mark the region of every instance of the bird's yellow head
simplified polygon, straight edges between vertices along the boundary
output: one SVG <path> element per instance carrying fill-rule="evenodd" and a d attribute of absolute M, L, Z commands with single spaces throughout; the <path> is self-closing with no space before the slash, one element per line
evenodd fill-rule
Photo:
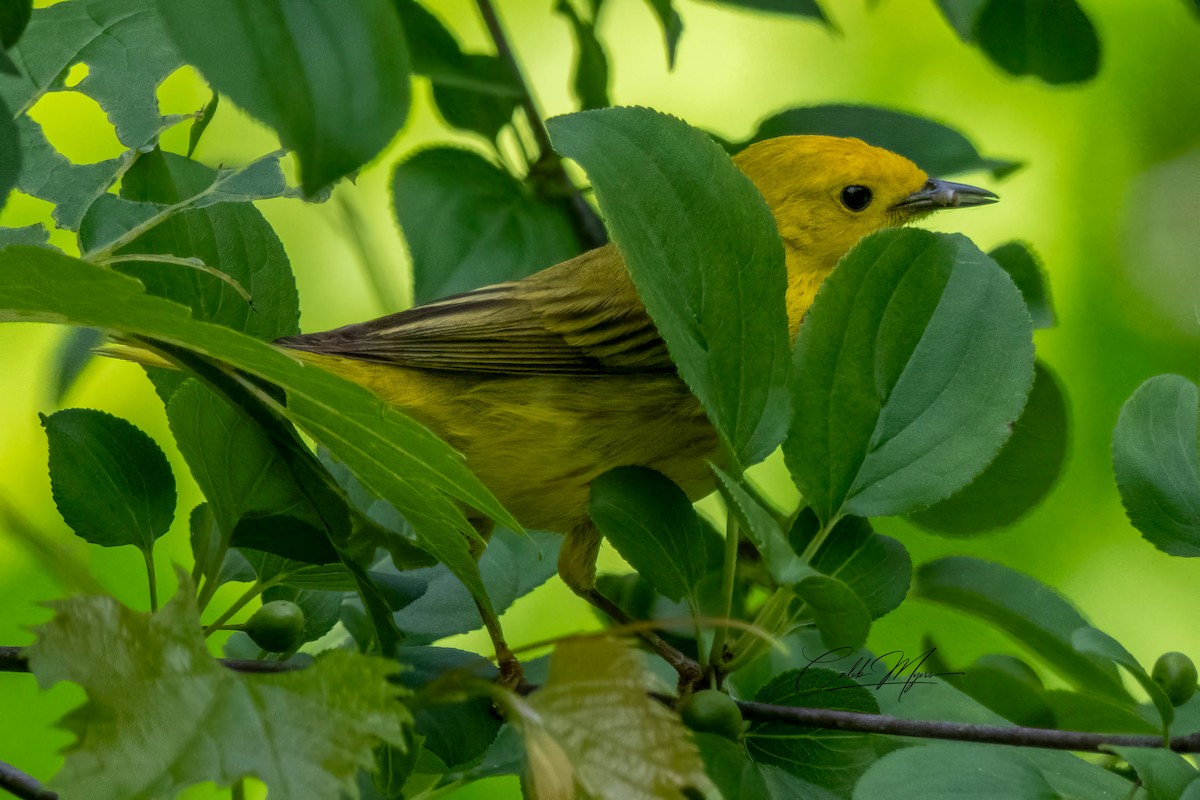
<path fill-rule="evenodd" d="M 787 257 L 788 278 L 787 307 L 793 337 L 820 284 L 838 262 L 862 237 L 881 229 L 903 225 L 939 209 L 987 204 L 998 199 L 991 192 L 976 187 L 933 179 L 907 158 L 856 139 L 810 135 L 777 137 L 753 144 L 734 157 L 735 164 L 754 182 L 774 214 Z"/>

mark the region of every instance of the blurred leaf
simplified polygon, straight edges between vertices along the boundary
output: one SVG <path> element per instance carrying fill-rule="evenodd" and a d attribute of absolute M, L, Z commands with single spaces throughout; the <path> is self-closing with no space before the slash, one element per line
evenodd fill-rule
<path fill-rule="evenodd" d="M 1000 246 L 989 252 L 989 256 L 994 260 L 1008 273 L 1021 292 L 1032 318 L 1034 328 L 1046 328 L 1053 327 L 1057 321 L 1052 301 L 1048 277 L 1042 263 L 1027 243 L 1013 241 Z"/>
<path fill-rule="evenodd" d="M 312 642 L 319 639 L 330 631 L 339 620 L 343 596 L 343 592 L 293 588 L 288 586 L 276 585 L 267 588 L 262 595 L 263 604 L 277 600 L 291 601 L 300 607 L 305 616 L 305 623 L 301 637 L 302 642 Z"/>
<path fill-rule="evenodd" d="M 623 800 L 632 796 L 651 797 L 702 796 L 713 789 L 695 746 L 677 714 L 647 694 L 654 684 L 627 642 L 610 638 L 588 638 L 560 641 L 551 657 L 549 680 L 527 699 L 543 729 L 568 757 L 567 775 L 573 770 L 576 784 L 587 796 L 601 800 Z M 524 720 L 522 731 L 529 751 L 534 720 Z"/>
<path fill-rule="evenodd" d="M 439 147 L 420 151 L 398 165 L 393 176 L 393 199 L 397 218 L 405 234 L 413 262 L 414 302 L 421 304 L 443 296 L 522 277 L 576 255 L 579 245 L 561 208 L 534 198 L 528 188 L 498 167 L 473 152 L 447 147 Z"/>
<path fill-rule="evenodd" d="M 117 138 L 128 148 L 139 149 L 151 146 L 165 125 L 177 123 L 179 117 L 162 118 L 155 91 L 165 78 L 183 64 L 168 37 L 153 0 L 74 0 L 36 9 L 18 45 L 11 51 L 23 72 L 15 79 L 0 79 L 0 97 L 21 117 L 46 92 L 64 90 L 63 81 L 70 67 L 81 62 L 88 66 L 87 76 L 71 89 L 95 99 L 115 128 Z M 45 177 L 32 158 L 27 162 L 24 180 L 37 187 Z"/>
<path fill-rule="evenodd" d="M 458 85 L 461 81 L 443 82 L 435 80 L 433 84 L 433 98 L 444 120 L 455 128 L 474 131 L 495 143 L 502 129 L 511 123 L 520 98 L 517 94 L 462 88 Z M 510 79 L 509 67 L 501 58 L 492 55 L 461 54 L 456 69 L 456 74 L 470 78 L 476 83 L 487 85 L 505 85 Z"/>
<path fill-rule="evenodd" d="M 725 798 L 754 798 L 758 800 L 837 800 L 838 796 L 770 764 L 761 764 L 750 759 L 743 745 L 716 734 L 693 734 L 705 764 L 707 773 Z"/>
<path fill-rule="evenodd" d="M 468 89 L 480 94 L 508 97 L 519 100 L 523 91 L 509 70 L 478 75 L 464 65 L 464 59 L 469 55 L 462 52 L 454 36 L 433 13 L 414 0 L 392 0 L 401 19 L 408 44 L 414 73 L 427 77 L 436 86 Z"/>
<path fill-rule="evenodd" d="M 191 159 L 205 131 L 212 121 L 219 106 L 219 94 L 213 90 L 210 101 L 203 107 L 198 116 L 194 120 L 189 130 L 188 148 L 185 157 Z"/>
<path fill-rule="evenodd" d="M 766 11 L 814 18 L 826 22 L 826 18 L 816 0 L 708 0 L 712 3 L 762 11 Z"/>
<path fill-rule="evenodd" d="M 497 613 L 501 613 L 514 602 L 545 582 L 556 573 L 558 551 L 563 537 L 558 534 L 531 530 L 527 536 L 520 536 L 503 528 L 497 528 L 478 563 L 483 583 Z M 479 629 L 482 621 L 470 594 L 459 579 L 443 565 L 406 571 L 405 576 L 426 582 L 427 588 L 421 597 L 395 615 L 396 624 L 405 634 L 407 644 L 425 644 L 448 636 Z"/>
<path fill-rule="evenodd" d="M 92 543 L 108 547 L 129 544 L 149 554 L 157 539 L 167 532 L 173 520 L 176 500 L 175 481 L 164 453 L 149 436 L 125 420 L 103 412 L 89 409 L 67 409 L 41 418 L 49 442 L 49 469 L 54 500 L 64 520 L 78 536 Z"/>
<path fill-rule="evenodd" d="M 1100 64 L 1100 43 L 1092 23 L 1075 0 L 988 0 L 975 19 L 974 37 L 978 45 L 996 65 L 1014 76 L 1032 75 L 1050 84 L 1076 83 L 1091 79 L 1097 74 Z"/>
<path fill-rule="evenodd" d="M 990 170 L 997 179 L 1011 173 L 1019 167 L 1020 163 L 983 157 L 965 136 L 954 129 L 923 117 L 878 107 L 837 104 L 796 108 L 780 112 L 762 121 L 752 138 L 732 149 L 739 150 L 755 142 L 783 135 L 812 134 L 857 138 L 907 157 L 931 175 L 939 177 L 975 170 Z"/>
<path fill-rule="evenodd" d="M 1080 653 L 1093 654 L 1105 658 L 1122 667 L 1140 684 L 1156 708 L 1162 721 L 1165 731 L 1174 720 L 1174 708 L 1162 687 L 1151 677 L 1125 647 L 1108 635 L 1094 628 L 1086 627 L 1075 631 L 1072 637 L 1072 643 Z"/>
<path fill-rule="evenodd" d="M 381 740 L 402 748 L 411 717 L 399 700 L 404 692 L 389 681 L 397 666 L 384 660 L 338 650 L 328 651 L 310 668 L 278 675 L 239 674 L 221 667 L 207 652 L 189 582 L 184 575 L 179 593 L 158 613 L 150 615 L 130 611 L 111 597 L 78 597 L 52 604 L 58 616 L 37 630 L 38 638 L 29 652 L 31 667 L 43 689 L 66 679 L 82 685 L 88 699 L 60 723 L 78 738 L 54 782 L 62 796 L 107 800 L 134 800 L 169 797 L 189 786 L 211 780 L 223 787 L 251 774 L 268 784 L 273 798 L 335 797 L 351 791 L 357 768 L 370 766 L 372 748 Z"/>
<path fill-rule="evenodd" d="M 198 67 L 215 89 L 276 130 L 284 146 L 298 153 L 302 186 L 310 195 L 361 167 L 377 155 L 405 122 L 411 97 L 408 54 L 400 19 L 389 0 L 348 0 L 331 5 L 314 0 L 260 0 L 248 6 L 238 0 L 161 0 L 158 5 L 171 35 L 188 61 Z"/>
<path fill-rule="evenodd" d="M 1161 729 L 1144 718 L 1137 709 L 1126 702 L 1120 703 L 1091 693 L 1062 690 L 1050 690 L 1045 693 L 1045 698 L 1055 717 L 1056 725 L 1059 729 L 1106 733 L 1161 735 Z"/>
<path fill-rule="evenodd" d="M 641 467 L 619 467 L 605 472 L 591 482 L 588 515 L 626 561 L 660 593 L 676 602 L 687 599 L 694 613 L 699 613 L 698 583 L 707 571 L 706 541 L 698 516 L 681 488 L 660 473 Z"/>
<path fill-rule="evenodd" d="M 17 185 L 21 172 L 21 148 L 18 128 L 2 98 L 0 98 L 0 210 L 2 210 L 12 189 Z M 4 58 L 2 49 L 0 51 L 0 59 Z M 1 4 L 7 0 L 0 0 Z"/>
<path fill-rule="evenodd" d="M 742 467 L 763 459 L 781 440 L 788 422 L 787 394 L 789 341 L 784 302 L 786 279 L 783 252 L 774 219 L 754 186 L 707 136 L 677 119 L 645 108 L 612 108 L 577 113 L 547 121 L 556 150 L 578 162 L 587 172 L 610 231 L 648 311 L 663 336 L 679 373 L 699 400 L 729 450 L 735 475 Z"/>
<path fill-rule="evenodd" d="M 881 800 L 905 797 L 940 800 L 1021 798 L 1025 800 L 1056 800 L 1061 797 L 1048 783 L 1040 770 L 1021 749 L 969 743 L 936 742 L 917 747 L 904 748 L 884 756 L 868 769 L 853 794 L 854 800 Z"/>
<path fill-rule="evenodd" d="M 1036 654 L 1063 677 L 1077 687 L 1127 704 L 1132 702 L 1122 684 L 1115 668 L 1107 658 L 1077 652 L 1072 641 L 1076 631 L 1091 627 L 1076 610 L 1051 588 L 1033 578 L 996 563 L 965 557 L 945 557 L 922 565 L 917 571 L 913 590 L 914 596 L 944 604 L 992 623 Z"/>
<path fill-rule="evenodd" d="M 988 0 L 936 0 L 937 4 L 945 18 L 951 25 L 963 41 L 968 42 L 973 41 L 975 21 L 980 12 Z"/>
<path fill-rule="evenodd" d="M 857 517 L 846 517 L 835 526 L 813 558 L 812 567 L 825 574 L 843 581 L 861 601 L 873 620 L 877 619 L 899 606 L 907 594 L 912 575 L 911 559 L 903 544 L 892 538 L 875 533 L 868 520 Z M 789 541 L 795 552 L 803 552 L 820 528 L 819 521 L 810 508 L 805 508 L 798 516 L 789 534 Z"/>
<path fill-rule="evenodd" d="M 1123 505 L 1130 520 L 1148 541 L 1166 553 L 1179 556 L 1200 556 L 1200 460 L 1197 430 L 1200 413 L 1200 391 L 1194 383 L 1179 375 L 1159 375 L 1143 383 L 1123 405 L 1113 436 L 1113 466 Z"/>
<path fill-rule="evenodd" d="M 825 281 L 803 324 L 794 354 L 794 420 L 783 450 L 796 485 L 825 525 L 846 513 L 865 517 L 903 514 L 954 494 L 995 457 L 1024 406 L 1032 380 L 1033 350 L 1029 317 L 1019 293 L 1007 275 L 962 235 L 935 234 L 911 228 L 876 233 L 860 241 Z"/>
<path fill-rule="evenodd" d="M 33 225 L 14 228 L 0 226 L 0 249 L 12 245 L 40 246 L 50 249 L 55 249 L 48 244 L 49 232 L 41 222 Z"/>
<path fill-rule="evenodd" d="M 71 328 L 66 331 L 62 337 L 54 357 L 54 365 L 56 369 L 52 398 L 55 406 L 61 403 L 93 356 L 93 350 L 105 341 L 103 332 L 92 328 Z"/>
<path fill-rule="evenodd" d="M 0 0 L 0 50 L 11 48 L 19 39 L 30 19 L 32 12 L 32 0 Z"/>
<path fill-rule="evenodd" d="M 993 711 L 1017 725 L 1044 728 L 1056 728 L 1055 715 L 1046 697 L 1045 689 L 1035 671 L 1021 660 L 1009 655 L 990 654 L 981 656 L 967 669 L 959 682 L 959 688 L 964 692 Z"/>
<path fill-rule="evenodd" d="M 572 27 L 577 48 L 577 53 L 573 84 L 573 90 L 582 110 L 602 108 L 610 105 L 608 94 L 609 76 L 608 60 L 602 45 L 597 38 L 594 25 L 580 18 L 569 0 L 557 0 L 554 8 L 556 12 L 566 18 Z"/>
<path fill-rule="evenodd" d="M 717 485 L 730 512 L 734 514 L 747 538 L 752 542 L 763 559 L 763 563 L 774 581 L 780 585 L 789 585 L 813 574 L 813 570 L 801 560 L 781 530 L 779 524 L 769 511 L 762 507 L 740 484 L 718 467 L 712 466 L 713 473 L 717 478 Z"/>
<path fill-rule="evenodd" d="M 755 761 L 780 767 L 793 775 L 847 798 L 855 783 L 876 756 L 868 734 L 771 722 L 751 722 L 745 736 L 746 749 Z M 834 709 L 868 714 L 879 713 L 879 706 L 870 692 L 847 677 L 826 669 L 792 670 L 779 674 L 757 693 L 754 700 L 761 703 L 816 708 Z"/>
<path fill-rule="evenodd" d="M 1197 780 L 1198 772 L 1182 755 L 1167 750 L 1110 745 L 1104 748 L 1116 754 L 1129 763 L 1136 771 L 1139 781 L 1146 792 L 1147 800 L 1179 800 L 1187 787 Z"/>
<path fill-rule="evenodd" d="M 251 512 L 241 516 L 233 528 L 229 541 L 230 546 L 263 552 L 292 561 L 320 565 L 337 563 L 340 559 L 338 550 L 330 540 L 329 532 L 318 523 L 291 515 L 266 512 L 258 513 Z"/>
<path fill-rule="evenodd" d="M 242 372 L 277 386 L 286 394 L 286 403 L 273 406 L 347 465 L 370 491 L 388 498 L 415 527 L 422 547 L 451 567 L 486 608 L 487 600 L 465 537 L 474 534 L 458 503 L 519 529 L 518 525 L 465 466 L 462 457 L 425 429 L 365 389 L 322 370 L 308 368 L 293 357 L 236 331 L 191 319 L 186 308 L 145 294 L 140 283 L 125 276 L 37 248 L 10 248 L 0 251 L 0 318 L 65 322 L 122 331 L 152 339 L 188 343 L 191 352 L 219 360 Z"/>
<path fill-rule="evenodd" d="M 1021 416 L 1013 425 L 1013 432 L 996 457 L 972 482 L 945 500 L 911 515 L 909 519 L 924 528 L 942 534 L 964 536 L 1011 525 L 1043 500 L 1057 482 L 1069 447 L 1069 418 L 1064 394 L 1053 372 L 1040 361 L 1035 363 L 1034 383 Z"/>
<path fill-rule="evenodd" d="M 675 64 L 678 44 L 683 28 L 682 20 L 673 6 L 673 0 L 645 0 L 659 21 L 663 33 L 667 56 L 668 69 L 673 71 Z"/>
<path fill-rule="evenodd" d="M 494 680 L 498 671 L 488 660 L 476 654 L 443 647 L 405 647 L 396 650 L 395 659 L 406 668 L 400 674 L 400 684 L 422 697 L 422 689 L 431 696 L 417 704 L 414 714 L 417 732 L 424 737 L 423 745 L 437 756 L 449 770 L 467 766 L 479 760 L 492 744 L 501 727 L 501 720 L 493 710 L 491 701 L 487 696 L 469 695 L 464 698 L 453 694 L 461 678 L 487 682 Z M 445 684 L 447 696 L 439 697 L 439 684 Z"/>

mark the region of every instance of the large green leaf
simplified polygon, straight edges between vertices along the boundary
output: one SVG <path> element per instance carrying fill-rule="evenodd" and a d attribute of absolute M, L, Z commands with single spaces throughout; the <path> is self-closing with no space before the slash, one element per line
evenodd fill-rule
<path fill-rule="evenodd" d="M 37 630 L 38 638 L 29 651 L 31 667 L 43 689 L 66 679 L 81 685 L 87 701 L 63 719 L 62 725 L 78 737 L 53 785 L 63 796 L 101 800 L 158 800 L 172 797 L 190 785 L 211 781 L 226 787 L 246 775 L 266 782 L 273 798 L 299 800 L 316 797 L 356 796 L 353 780 L 359 768 L 370 768 L 372 748 L 381 741 L 403 748 L 411 716 L 399 700 L 404 692 L 389 680 L 397 669 L 395 663 L 342 650 L 331 650 L 306 669 L 279 675 L 246 675 L 225 669 L 207 652 L 189 582 L 184 578 L 177 596 L 153 616 L 128 610 L 111 597 L 78 597 L 52 604 L 58 615 Z"/>
<path fill-rule="evenodd" d="M 755 761 L 780 767 L 802 779 L 846 797 L 859 777 L 876 757 L 869 735 L 863 733 L 801 726 L 779 722 L 752 722 L 745 733 L 747 751 Z M 847 677 L 826 669 L 792 670 L 779 674 L 756 694 L 755 701 L 769 704 L 834 709 L 862 713 L 879 713 L 879 706 L 870 692 Z"/>
<path fill-rule="evenodd" d="M 882 800 L 903 797 L 921 798 L 925 800 L 1009 800 L 1016 797 L 1025 800 L 1058 800 L 1062 797 L 1049 784 L 1039 768 L 1018 748 L 962 743 L 934 743 L 918 747 L 904 748 L 884 756 L 867 771 L 853 793 L 853 800 Z"/>
<path fill-rule="evenodd" d="M 1169 554 L 1181 556 L 1200 556 L 1200 441 L 1197 434 L 1200 415 L 1200 391 L 1194 383 L 1179 375 L 1159 375 L 1145 382 L 1136 390 L 1123 407 L 1113 435 L 1113 466 L 1122 501 L 1130 520 L 1148 541 Z"/>
<path fill-rule="evenodd" d="M 176 496 L 174 476 L 163 452 L 149 436 L 127 421 L 103 412 L 89 409 L 67 409 L 41 419 L 49 441 L 49 468 L 54 499 L 63 518 L 76 534 L 90 542 L 104 546 L 132 545 L 149 554 L 157 539 L 167 532 L 174 518 Z"/>
<path fill-rule="evenodd" d="M 249 4 L 234 0 L 160 0 L 159 9 L 173 38 L 187 60 L 197 66 L 214 87 L 279 132 L 281 142 L 299 155 L 302 186 L 311 194 L 364 165 L 381 151 L 406 120 L 411 94 L 407 47 L 398 15 L 389 0 L 344 0 L 333 5 L 315 0 L 259 0 Z"/>
<path fill-rule="evenodd" d="M 955 129 L 926 118 L 880 107 L 835 104 L 787 109 L 763 120 L 754 135 L 734 149 L 741 149 L 757 141 L 784 135 L 813 134 L 856 138 L 907 157 L 931 175 L 938 177 L 974 170 L 989 170 L 997 177 L 1009 174 L 1020 166 L 1017 162 L 984 157 L 966 137 Z"/>
<path fill-rule="evenodd" d="M 664 338 L 682 377 L 699 399 L 738 465 L 761 461 L 779 442 L 787 423 L 788 336 L 784 300 L 786 284 L 783 250 L 772 214 L 755 188 L 714 142 L 678 119 L 644 108 L 610 108 L 555 118 L 547 122 L 557 151 L 577 161 L 587 171 L 608 226 L 644 302 Z"/>
<path fill-rule="evenodd" d="M 0 320 L 35 320 L 71 323 L 130 333 L 186 348 L 283 388 L 287 401 L 278 409 L 343 461 L 370 490 L 392 502 L 412 523 L 427 550 L 448 565 L 482 603 L 487 601 L 465 538 L 473 533 L 458 502 L 519 530 L 519 526 L 468 470 L 462 457 L 425 429 L 363 388 L 308 365 L 293 356 L 228 328 L 192 320 L 182 306 L 146 294 L 136 280 L 67 257 L 32 248 L 9 248 L 0 252 Z"/>
<path fill-rule="evenodd" d="M 1042 500 L 1054 486 L 1061 472 L 1069 446 L 1069 418 L 1065 397 L 1056 377 L 1041 361 L 1035 363 L 1034 383 L 1021 417 L 1014 423 L 1012 435 L 991 464 L 967 486 L 945 500 L 909 516 L 911 520 L 932 531 L 953 535 L 969 535 L 1013 524 Z"/>
<path fill-rule="evenodd" d="M 1082 690 L 1096 693 L 1128 705 L 1132 702 L 1110 660 L 1100 656 L 1079 652 L 1072 640 L 1077 631 L 1091 627 L 1075 608 L 1049 587 L 1030 577 L 1002 565 L 968 557 L 945 557 L 922 565 L 916 572 L 913 590 L 915 596 L 944 604 L 992 623 L 1028 648 L 1071 683 Z"/>
<path fill-rule="evenodd" d="M 1094 628 L 1085 627 L 1075 631 L 1072 637 L 1072 643 L 1080 653 L 1093 654 L 1108 659 L 1125 669 L 1142 687 L 1159 713 L 1165 731 L 1174 720 L 1174 708 L 1163 687 L 1159 685 L 1126 648 L 1110 636 Z"/>
<path fill-rule="evenodd" d="M 707 572 L 706 538 L 698 516 L 684 492 L 661 473 L 641 467 L 620 467 L 608 471 L 593 480 L 590 486 L 591 496 L 588 513 L 595 524 L 628 563 L 660 593 L 676 602 L 687 599 L 694 613 L 699 613 L 698 583 Z"/>
<path fill-rule="evenodd" d="M 795 349 L 794 422 L 783 449 L 797 486 L 825 525 L 844 514 L 867 516 L 903 514 L 947 497 L 963 486 L 995 457 L 1019 417 L 1032 381 L 1033 351 L 1030 319 L 1019 292 L 1006 273 L 962 236 L 904 229 L 879 232 L 861 241 L 826 280 L 806 318 Z"/>
<path fill-rule="evenodd" d="M 1182 755 L 1166 750 L 1121 746 L 1111 746 L 1107 748 L 1125 760 L 1135 769 L 1139 781 L 1146 790 L 1147 800 L 1181 800 L 1185 789 L 1197 781 L 1198 775 L 1197 771 Z"/>
<path fill-rule="evenodd" d="M 500 168 L 472 151 L 438 146 L 418 152 L 398 165 L 393 176 L 393 197 L 396 214 L 406 238 L 413 261 L 414 299 L 418 304 L 487 284 L 517 279 L 576 255 L 579 245 L 561 208 L 534 197 L 527 187 Z"/>
<path fill-rule="evenodd" d="M 1051 84 L 1077 83 L 1093 78 L 1099 70 L 1101 46 L 1094 26 L 1076 0 L 988 0 L 976 17 L 973 29 L 975 41 L 991 60 L 1010 74 L 1018 76 L 1031 75 Z"/>

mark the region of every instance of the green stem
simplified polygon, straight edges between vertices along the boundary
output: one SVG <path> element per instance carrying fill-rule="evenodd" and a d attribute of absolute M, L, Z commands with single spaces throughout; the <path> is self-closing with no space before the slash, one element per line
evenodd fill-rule
<path fill-rule="evenodd" d="M 246 605 L 269 587 L 270 583 L 256 582 L 242 595 L 221 615 L 215 620 L 204 628 L 203 634 L 206 638 L 219 629 Z"/>
<path fill-rule="evenodd" d="M 808 544 L 800 557 L 805 564 L 810 564 L 824 542 L 833 529 L 841 519 L 841 513 L 832 516 L 828 523 L 821 527 L 813 538 Z"/>
<path fill-rule="evenodd" d="M 736 572 L 739 537 L 739 529 L 737 520 L 732 510 L 727 510 L 727 519 L 721 589 L 721 617 L 727 619 L 731 616 Z M 729 627 L 722 625 L 715 630 L 709 661 L 714 671 L 721 666 Z"/>
<path fill-rule="evenodd" d="M 154 612 L 158 610 L 158 597 L 155 564 L 153 553 L 153 545 L 147 550 L 143 551 L 147 571 L 150 607 L 151 611 Z"/>

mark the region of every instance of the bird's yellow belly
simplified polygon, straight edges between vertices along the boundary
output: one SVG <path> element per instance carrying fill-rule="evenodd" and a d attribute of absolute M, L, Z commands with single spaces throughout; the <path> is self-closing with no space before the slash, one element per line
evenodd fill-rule
<path fill-rule="evenodd" d="M 708 461 L 719 459 L 718 439 L 696 399 L 675 375 L 648 375 L 479 377 L 437 373 L 304 354 L 309 359 L 367 387 L 425 425 L 465 455 L 469 466 L 516 518 L 526 527 L 564 532 L 585 519 L 591 480 L 615 466 L 637 465 L 656 469 L 674 480 L 694 500 L 714 489 Z"/>

